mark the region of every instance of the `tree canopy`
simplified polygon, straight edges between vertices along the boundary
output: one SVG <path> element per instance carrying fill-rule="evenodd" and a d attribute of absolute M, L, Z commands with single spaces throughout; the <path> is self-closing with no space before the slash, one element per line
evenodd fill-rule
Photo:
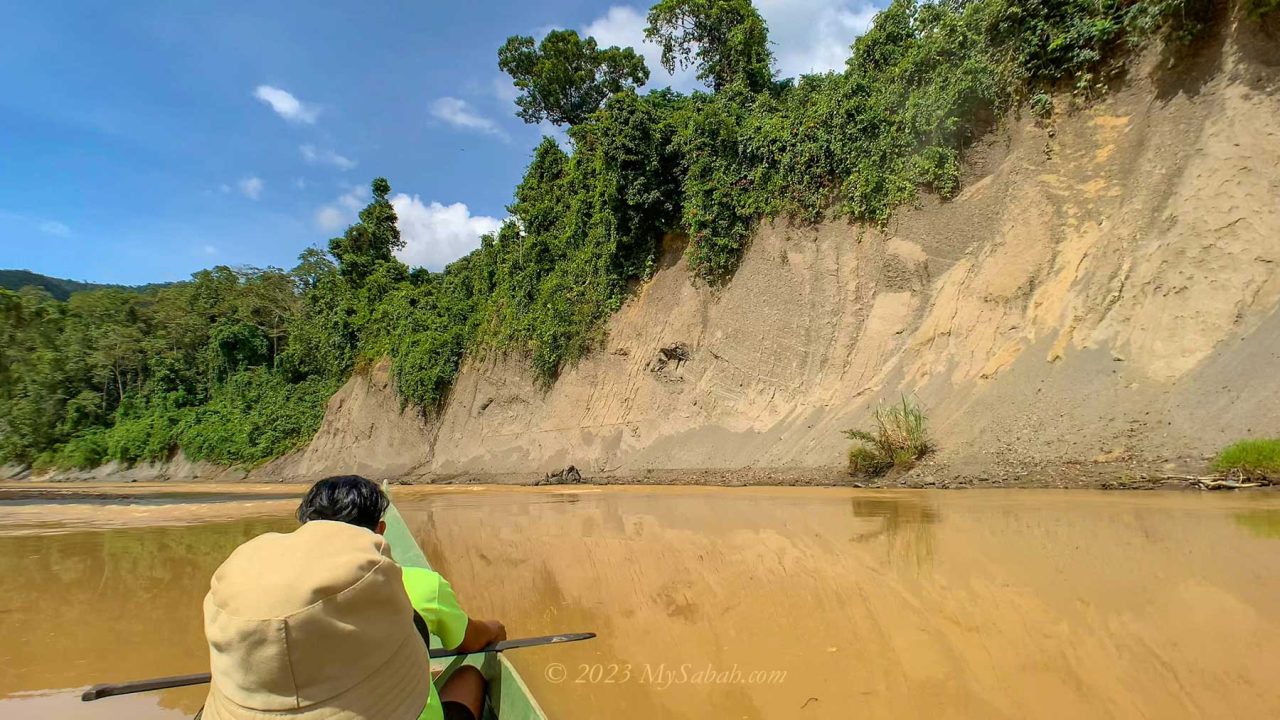
<path fill-rule="evenodd" d="M 661 0 L 649 10 L 646 37 L 661 46 L 663 66 L 670 72 L 692 66 L 697 67 L 697 77 L 716 92 L 736 85 L 755 92 L 765 89 L 773 80 L 772 55 L 768 47 L 768 32 L 766 23 L 749 0 Z"/>
<path fill-rule="evenodd" d="M 601 107 L 606 98 L 625 89 L 642 86 L 648 80 L 649 71 L 643 59 L 630 48 L 609 47 L 601 50 L 593 37 L 581 38 L 574 30 L 551 30 L 538 45 L 530 36 L 511 36 L 499 50 L 499 67 L 511 76 L 520 93 L 516 100 L 519 116 L 529 124 L 546 120 L 557 125 L 577 125 Z"/>
<path fill-rule="evenodd" d="M 405 244 L 400 235 L 395 211 L 389 200 L 390 186 L 386 178 L 376 178 L 371 185 L 373 201 L 360 212 L 360 222 L 349 227 L 342 237 L 332 239 L 329 243 L 329 250 L 341 265 L 343 275 L 348 281 L 359 283 L 365 280 L 379 264 L 392 261 L 394 252 L 403 248 Z"/>

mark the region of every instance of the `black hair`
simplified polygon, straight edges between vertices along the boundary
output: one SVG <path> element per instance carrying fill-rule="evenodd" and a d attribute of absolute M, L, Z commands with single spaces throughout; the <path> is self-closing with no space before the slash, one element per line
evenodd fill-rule
<path fill-rule="evenodd" d="M 325 520 L 343 522 L 375 531 L 390 502 L 376 483 L 359 475 L 344 475 L 325 478 L 314 484 L 301 501 L 295 516 L 301 524 L 313 520 Z"/>

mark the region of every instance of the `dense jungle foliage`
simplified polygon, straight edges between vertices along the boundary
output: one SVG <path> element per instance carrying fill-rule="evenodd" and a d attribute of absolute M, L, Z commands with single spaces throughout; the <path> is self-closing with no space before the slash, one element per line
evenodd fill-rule
<path fill-rule="evenodd" d="M 1067 91 L 1084 100 L 1102 93 L 1128 53 L 1148 40 L 1186 43 L 1204 30 L 1220 7 L 1209 0 L 895 0 L 856 41 L 844 72 L 776 79 L 765 24 L 748 0 L 662 0 L 650 10 L 648 36 L 662 48 L 664 66 L 694 67 L 709 91 L 684 95 L 666 89 L 641 94 L 633 87 L 649 74 L 639 55 L 560 31 L 536 46 L 531 38 L 513 37 L 502 50 L 500 64 L 516 79 L 522 117 L 568 124 L 569 149 L 548 137 L 537 147 L 501 230 L 440 273 L 408 268 L 394 256 L 402 244 L 385 179 L 373 181 L 373 200 L 343 236 L 304 253 L 293 271 L 216 268 L 198 273 L 188 282 L 141 292 L 107 289 L 78 292 L 63 303 L 36 289 L 0 292 L 0 460 L 49 466 L 88 467 L 109 459 L 127 462 L 165 458 L 181 447 L 191 459 L 253 464 L 295 448 L 315 432 L 330 394 L 356 367 L 390 356 L 403 401 L 429 414 L 444 401 L 465 353 L 521 352 L 544 382 L 600 344 L 604 320 L 621 304 L 629 284 L 652 273 L 664 234 L 687 235 L 690 266 L 701 281 L 714 285 L 730 278 L 758 221 L 780 215 L 810 222 L 832 216 L 879 223 L 922 190 L 950 198 L 960 189 L 962 152 L 1006 112 L 1025 100 L 1039 117 L 1053 113 L 1051 93 Z M 1257 14 L 1274 9 L 1274 0 L 1249 0 Z"/>

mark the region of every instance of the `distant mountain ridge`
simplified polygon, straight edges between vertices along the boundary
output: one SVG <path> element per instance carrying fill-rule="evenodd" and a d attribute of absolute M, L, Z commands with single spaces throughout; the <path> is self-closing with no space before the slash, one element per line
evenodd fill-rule
<path fill-rule="evenodd" d="M 93 283 L 53 277 L 22 269 L 0 269 L 0 288 L 16 291 L 24 287 L 35 286 L 43 289 L 56 299 L 64 302 L 74 292 L 112 288 L 141 291 L 162 287 L 174 283 L 155 283 L 137 286 L 129 286 L 114 284 Z"/>

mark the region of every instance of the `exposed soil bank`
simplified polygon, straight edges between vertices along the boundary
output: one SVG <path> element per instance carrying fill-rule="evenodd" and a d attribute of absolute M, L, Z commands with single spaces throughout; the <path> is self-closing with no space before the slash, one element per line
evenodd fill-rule
<path fill-rule="evenodd" d="M 815 226 L 763 225 L 733 279 L 721 289 L 693 285 L 675 238 L 655 274 L 611 320 L 605 346 L 543 390 L 518 357 L 470 362 L 441 413 L 432 423 L 401 412 L 385 366 L 352 380 L 335 398 L 316 440 L 302 452 L 261 469 L 265 476 L 308 478 L 342 470 L 427 479 L 538 477 L 570 466 L 608 482 L 838 483 L 848 444 L 841 430 L 866 426 L 877 403 L 914 393 L 927 409 L 939 455 L 903 481 L 909 484 L 1101 485 L 1144 476 L 1205 473 L 1206 459 L 1230 441 L 1280 431 L 1280 203 L 1280 45 L 1240 23 L 1169 64 L 1153 55 L 1102 103 L 1074 111 L 1064 105 L 1049 123 L 1015 118 L 971 155 L 973 177 L 958 199 L 905 210 L 885 229 L 834 222 Z"/>
<path fill-rule="evenodd" d="M 404 484 L 428 484 L 554 486 L 590 485 L 621 486 L 806 487 L 838 487 L 880 489 L 937 489 L 1038 488 L 1115 490 L 1168 490 L 1233 489 L 1229 484 L 1208 488 L 1209 477 L 1182 472 L 1169 467 L 1144 468 L 1114 463 L 1078 463 L 1058 465 L 1030 464 L 1020 467 L 994 468 L 984 474 L 962 474 L 949 467 L 925 462 L 909 473 L 893 473 L 881 478 L 851 477 L 842 466 L 818 467 L 651 470 L 634 474 L 583 475 L 580 482 L 569 482 L 530 473 L 429 475 L 401 477 L 397 481 Z M 1237 489 L 1276 491 L 1280 486 L 1264 485 Z"/>
<path fill-rule="evenodd" d="M 322 426 L 308 447 L 249 473 L 253 479 L 303 481 L 340 471 L 427 481 L 535 480 L 573 464 L 588 478 L 606 481 L 729 484 L 845 484 L 846 428 L 866 427 L 877 404 L 911 393 L 927 409 L 938 455 L 892 486 L 1144 486 L 1164 475 L 1202 475 L 1212 454 L 1237 439 L 1280 433 L 1280 43 L 1253 23 L 1230 22 L 1197 47 L 1140 61 L 1106 99 L 1074 111 L 1063 97 L 1053 119 L 1012 118 L 969 155 L 971 177 L 959 198 L 903 210 L 884 229 L 836 222 L 798 228 L 779 221 L 761 226 L 732 281 L 717 289 L 692 284 L 679 240 L 670 238 L 658 269 L 610 321 L 605 345 L 543 390 L 519 357 L 469 360 L 438 418 L 402 411 L 386 364 L 350 380 L 332 399 Z M 193 465 L 180 459 L 166 467 L 120 470 L 121 477 L 238 479 L 246 473 Z M 114 476 L 109 470 L 65 477 L 86 479 Z"/>

